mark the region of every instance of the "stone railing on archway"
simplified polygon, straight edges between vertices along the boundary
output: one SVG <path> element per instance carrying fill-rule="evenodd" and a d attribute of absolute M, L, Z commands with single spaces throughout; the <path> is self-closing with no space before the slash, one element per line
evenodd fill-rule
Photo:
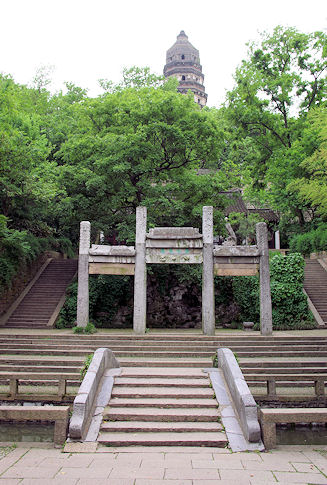
<path fill-rule="evenodd" d="M 147 212 L 146 207 L 138 207 L 136 211 L 136 231 L 135 246 L 124 246 L 90 245 L 90 223 L 86 221 L 81 221 L 78 280 L 77 325 L 84 328 L 87 324 L 89 317 L 89 300 L 88 279 L 90 274 L 134 275 L 134 302 L 133 328 L 136 334 L 144 334 L 146 330 L 146 264 L 202 264 L 203 271 L 202 284 L 202 325 L 203 333 L 207 335 L 214 335 L 215 331 L 214 275 L 224 276 L 253 275 L 260 271 L 260 326 L 262 335 L 270 335 L 272 331 L 272 320 L 269 267 L 269 259 L 266 223 L 260 223 L 256 225 L 257 244 L 252 246 L 214 246 L 213 239 L 213 208 L 205 205 L 203 212 L 202 235 L 197 228 L 187 227 L 156 227 L 146 232 L 147 218 Z"/>

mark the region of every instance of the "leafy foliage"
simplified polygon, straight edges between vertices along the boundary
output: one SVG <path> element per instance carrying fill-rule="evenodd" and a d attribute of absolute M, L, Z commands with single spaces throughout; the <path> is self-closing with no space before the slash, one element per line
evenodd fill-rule
<path fill-rule="evenodd" d="M 327 64 L 326 50 L 327 38 L 326 34 L 319 32 L 304 34 L 293 28 L 284 28 L 279 26 L 274 29 L 273 34 L 263 33 L 261 41 L 250 44 L 247 59 L 243 60 L 235 75 L 236 87 L 228 93 L 224 115 L 230 119 L 231 125 L 228 131 L 228 151 L 241 165 L 246 194 L 253 200 L 282 212 L 288 219 L 296 217 L 304 225 L 304 214 L 314 199 L 310 195 L 304 196 L 299 189 L 295 190 L 292 184 L 295 179 L 302 180 L 306 170 L 311 171 L 302 162 L 315 148 L 307 137 L 306 142 L 302 144 L 302 137 L 307 115 L 313 108 L 323 106 L 326 101 L 327 89 L 327 80 L 326 76 Z"/>
<path fill-rule="evenodd" d="M 88 354 L 85 359 L 83 365 L 82 369 L 81 367 L 80 376 L 81 380 L 83 380 L 85 376 L 92 361 L 94 354 L 92 353 L 93 354 Z"/>
<path fill-rule="evenodd" d="M 264 218 L 258 214 L 248 214 L 235 212 L 231 212 L 228 217 L 229 221 L 237 235 L 239 240 L 240 245 L 244 240 L 248 241 L 255 240 L 255 234 L 256 232 L 255 225 L 260 222 L 265 222 Z"/>
<path fill-rule="evenodd" d="M 304 266 L 304 260 L 302 256 L 296 252 L 287 256 L 277 254 L 271 258 L 270 264 L 273 329 L 280 330 L 303 328 L 314 328 L 315 324 L 313 318 L 308 309 L 307 298 L 303 292 Z M 259 277 L 235 277 L 233 281 L 234 298 L 240 307 L 243 321 L 252 321 L 258 324 L 260 317 L 259 294 Z"/>
<path fill-rule="evenodd" d="M 327 251 L 327 224 L 321 224 L 318 228 L 302 234 L 298 234 L 292 237 L 290 241 L 290 251 L 302 253 L 305 256 L 307 256 L 314 252 Z"/>

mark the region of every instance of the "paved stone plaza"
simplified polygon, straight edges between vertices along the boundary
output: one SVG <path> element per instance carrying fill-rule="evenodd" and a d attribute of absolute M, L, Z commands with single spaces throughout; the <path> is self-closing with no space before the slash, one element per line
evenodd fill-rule
<path fill-rule="evenodd" d="M 263 453 L 252 452 L 246 453 L 231 453 L 228 449 L 210 448 L 123 448 L 118 449 L 104 448 L 94 453 L 64 453 L 60 450 L 18 447 L 0 460 L 0 484 L 13 485 L 53 485 L 58 484 L 75 485 L 241 485 L 300 484 L 327 484 L 327 446 L 280 446 L 271 452 Z"/>

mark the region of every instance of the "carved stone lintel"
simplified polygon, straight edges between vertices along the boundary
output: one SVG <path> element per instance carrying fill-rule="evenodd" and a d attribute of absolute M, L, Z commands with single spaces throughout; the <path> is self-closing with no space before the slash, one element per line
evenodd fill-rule
<path fill-rule="evenodd" d="M 93 256 L 134 256 L 135 254 L 135 247 L 133 246 L 127 246 L 125 245 L 121 246 L 99 245 L 92 245 L 89 251 L 89 254 Z"/>
<path fill-rule="evenodd" d="M 147 236 L 148 239 L 194 239 L 202 237 L 197 228 L 189 227 L 157 227 L 155 228 L 151 228 L 148 233 Z"/>

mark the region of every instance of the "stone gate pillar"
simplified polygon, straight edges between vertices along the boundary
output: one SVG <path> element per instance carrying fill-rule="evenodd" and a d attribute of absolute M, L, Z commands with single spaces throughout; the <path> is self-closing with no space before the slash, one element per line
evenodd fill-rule
<path fill-rule="evenodd" d="M 270 283 L 269 260 L 269 254 L 267 232 L 267 228 L 266 223 L 263 222 L 256 224 L 256 234 L 257 244 L 260 254 L 260 329 L 262 335 L 272 335 L 272 309 L 271 298 Z"/>
<path fill-rule="evenodd" d="M 89 318 L 89 273 L 88 269 L 90 241 L 90 230 L 91 226 L 89 221 L 82 221 L 80 224 L 80 237 L 79 250 L 78 273 L 78 285 L 77 308 L 77 326 L 84 327 L 88 324 Z"/>
<path fill-rule="evenodd" d="M 214 275 L 213 252 L 213 207 L 209 206 L 203 206 L 203 225 L 202 229 L 203 241 L 203 265 L 202 288 L 202 328 L 205 335 L 215 335 L 215 312 L 214 289 Z"/>
<path fill-rule="evenodd" d="M 136 230 L 135 251 L 136 249 L 135 262 L 134 289 L 134 304 L 133 327 L 135 334 L 144 334 L 146 327 L 146 289 L 147 284 L 146 261 L 146 235 L 147 213 L 146 207 L 136 207 Z"/>

